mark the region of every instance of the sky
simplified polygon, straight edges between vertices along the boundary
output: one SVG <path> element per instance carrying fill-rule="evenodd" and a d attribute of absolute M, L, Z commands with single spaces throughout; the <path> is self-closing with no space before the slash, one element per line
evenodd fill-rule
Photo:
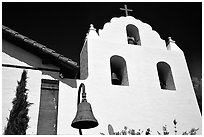
<path fill-rule="evenodd" d="M 183 51 L 187 62 L 191 77 L 195 77 L 202 78 L 202 2 L 152 2 L 154 3 L 146 2 L 74 2 L 34 2 L 29 2 L 25 3 L 21 2 L 13 3 L 15 2 L 2 2 L 2 24 L 18 32 L 23 35 L 28 37 L 42 44 L 71 59 L 79 64 L 80 54 L 86 35 L 91 23 L 98 30 L 103 28 L 104 24 L 110 21 L 114 17 L 118 17 L 125 16 L 125 12 L 120 10 L 126 4 L 128 8 L 134 10 L 128 14 L 151 26 L 153 30 L 159 33 L 160 37 L 167 42 L 169 36 L 176 41 L 177 46 Z"/>

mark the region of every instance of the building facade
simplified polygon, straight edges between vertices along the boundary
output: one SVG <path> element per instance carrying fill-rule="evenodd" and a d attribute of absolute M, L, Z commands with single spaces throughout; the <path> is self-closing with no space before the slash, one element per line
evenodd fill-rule
<path fill-rule="evenodd" d="M 91 134 L 98 135 L 101 133 L 108 134 L 108 125 L 111 124 L 115 131 L 121 131 L 124 126 L 136 130 L 140 129 L 145 131 L 148 127 L 152 130 L 151 134 L 157 134 L 157 131 L 162 131 L 162 126 L 167 125 L 171 135 L 174 134 L 173 120 L 175 119 L 179 122 L 177 123 L 178 135 L 193 128 L 199 128 L 198 133 L 201 134 L 202 124 L 202 120 L 184 55 L 182 51 L 170 37 L 167 44 L 160 37 L 156 31 L 152 30 L 151 26 L 138 20 L 130 16 L 125 17 L 112 18 L 110 22 L 106 23 L 102 29 L 96 32 L 95 28 L 91 25 L 82 49 L 80 56 L 80 68 L 76 63 L 63 57 L 43 46 L 38 51 L 43 51 L 42 54 L 36 54 L 19 46 L 12 45 L 9 39 L 3 39 L 3 59 L 2 63 L 5 64 L 25 66 L 42 69 L 28 70 L 28 77 L 29 101 L 35 104 L 30 107 L 29 114 L 31 118 L 28 134 L 46 134 L 51 132 L 48 129 L 44 132 L 39 130 L 49 126 L 53 134 L 78 134 L 78 130 L 71 127 L 71 123 L 75 116 L 77 111 L 77 92 L 80 84 L 84 83 L 87 96 L 87 101 L 91 103 L 93 112 L 99 124 L 97 127 L 89 129 L 83 130 L 83 134 Z M 21 73 L 23 69 L 19 68 L 3 67 L 3 121 L 5 126 L 5 117 L 8 117 L 8 111 L 11 107 L 11 101 L 14 95 L 14 90 Z M 51 91 L 55 91 L 55 94 L 50 97 L 51 104 L 50 108 L 54 114 L 47 118 L 47 121 L 53 121 L 48 125 L 43 125 L 44 122 L 39 123 L 39 120 L 44 119 L 43 115 L 49 115 L 49 111 L 41 112 L 49 105 L 41 102 L 49 102 L 48 97 L 50 94 L 46 84 L 47 83 L 56 85 L 51 87 Z M 17 36 L 17 33 L 8 32 L 11 37 Z M 3 28 L 3 32 L 10 29 Z M 37 44 L 33 44 L 35 49 Z"/>

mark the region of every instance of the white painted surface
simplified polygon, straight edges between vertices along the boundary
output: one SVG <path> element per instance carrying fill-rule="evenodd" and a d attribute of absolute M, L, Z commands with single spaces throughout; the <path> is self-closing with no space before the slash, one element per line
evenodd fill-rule
<path fill-rule="evenodd" d="M 2 67 L 2 132 L 4 131 L 4 127 L 6 127 L 7 122 L 6 118 L 8 118 L 10 113 L 9 110 L 13 109 L 12 108 L 12 101 L 15 96 L 16 86 L 18 85 L 16 81 L 20 81 L 22 72 L 23 72 L 23 69 L 14 68 Z M 29 107 L 28 117 L 29 116 L 30 117 L 29 126 L 29 127 L 26 133 L 29 134 L 36 134 L 37 132 L 37 125 L 39 109 L 40 95 L 41 78 L 42 72 L 34 70 L 28 70 L 27 77 L 27 84 L 26 88 L 28 89 L 28 101 L 31 103 L 35 103 Z M 10 63 L 18 65 L 29 66 L 23 62 L 11 57 L 8 55 L 4 53 L 2 53 L 2 63 Z"/>
<path fill-rule="evenodd" d="M 59 88 L 60 88 L 59 94 L 58 111 L 58 116 L 57 133 L 59 135 L 64 135 L 62 134 L 73 135 L 78 135 L 78 130 L 71 127 L 72 120 L 73 120 L 76 114 L 77 108 L 77 94 L 78 89 L 67 86 L 67 84 L 60 82 Z M 68 79 L 67 82 L 72 83 L 73 83 L 74 86 L 76 84 L 75 80 Z"/>
<path fill-rule="evenodd" d="M 8 111 L 12 109 L 12 101 L 15 96 L 15 92 L 17 84 L 17 80 L 20 81 L 22 72 L 23 72 L 23 69 L 17 68 L 2 67 L 2 134 L 4 130 L 5 125 L 6 126 L 7 122 L 6 118 L 9 117 L 10 112 Z M 49 65 L 43 65 L 42 63 L 42 59 L 8 42 L 4 40 L 2 40 L 2 64 L 6 64 L 22 66 L 31 67 L 37 67 L 57 69 L 57 67 Z M 42 72 L 37 70 L 30 70 L 29 68 L 27 75 L 27 81 L 28 97 L 28 101 L 31 103 L 35 103 L 29 107 L 29 110 L 28 115 L 30 118 L 29 124 L 28 122 L 29 127 L 26 132 L 28 134 L 37 134 L 38 112 L 39 114 L 40 93 L 42 75 Z M 47 72 L 43 72 L 43 73 L 53 75 L 53 73 Z"/>
<path fill-rule="evenodd" d="M 110 47 L 111 49 L 114 45 L 118 45 L 116 43 L 120 44 L 124 44 L 121 46 L 123 46 L 128 43 L 127 42 L 126 26 L 129 24 L 132 24 L 136 26 L 139 30 L 140 37 L 141 41 L 141 45 L 145 47 L 153 48 L 166 49 L 165 42 L 166 41 L 162 40 L 157 32 L 153 30 L 151 26 L 147 24 L 142 22 L 143 21 L 138 20 L 131 16 L 126 16 L 128 17 L 123 17 L 117 18 L 115 17 L 111 19 L 111 21 L 105 24 L 102 30 L 99 30 L 99 35 L 102 40 L 115 43 Z"/>
<path fill-rule="evenodd" d="M 201 134 L 202 125 L 202 121 L 190 77 L 184 55 L 181 50 L 167 50 L 165 43 L 156 32 L 152 31 L 150 26 L 132 18 L 133 17 L 123 17 L 119 18 L 113 18 L 110 23 L 104 24 L 104 29 L 99 31 L 99 38 L 97 39 L 88 36 L 87 44 L 88 62 L 88 77 L 85 81 L 78 81 L 78 87 L 81 82 L 86 84 L 87 100 L 92 104 L 93 112 L 99 123 L 99 126 L 95 128 L 87 130 L 83 130 L 84 134 L 94 134 L 98 135 L 102 132 L 103 133 L 108 134 L 108 123 L 113 126 L 115 131 L 121 131 L 126 126 L 137 131 L 141 129 L 145 131 L 148 127 L 152 130 L 152 134 L 157 134 L 157 131 L 162 131 L 162 126 L 166 125 L 170 134 L 174 134 L 174 128 L 173 121 L 175 118 L 178 122 L 177 126 L 178 134 L 180 134 L 185 131 L 188 131 L 192 128 L 199 128 L 198 134 Z M 114 55 L 122 56 L 126 60 L 128 77 L 129 81 L 129 86 L 123 86 L 111 85 L 110 58 Z M 156 64 L 161 61 L 163 61 L 169 64 L 171 68 L 174 81 L 176 87 L 176 91 L 166 90 L 162 90 L 160 87 L 158 74 Z M 140 33 L 142 44 L 141 46 L 127 44 L 125 28 L 127 24 L 133 24 L 138 27 Z M 178 45 L 174 44 L 174 48 Z"/>
<path fill-rule="evenodd" d="M 189 130 L 194 127 L 202 129 L 201 126 L 201 117 L 197 103 L 188 71 L 186 66 L 187 66 L 182 53 L 174 52 L 170 52 L 158 49 L 152 49 L 143 47 L 139 47 L 127 45 L 119 48 L 115 47 L 109 48 L 111 44 L 105 42 L 93 40 L 89 40 L 88 45 L 89 75 L 85 82 L 88 100 L 92 105 L 94 114 L 99 121 L 99 125 L 100 126 L 84 133 L 91 134 L 98 134 L 101 132 L 107 132 L 107 128 L 108 124 L 112 124 L 116 131 L 121 131 L 124 126 L 127 126 L 136 130 L 141 129 L 145 130 L 150 127 L 155 135 L 157 130 L 162 130 L 162 126 L 166 124 L 173 135 L 173 120 L 177 118 L 179 132 Z M 123 86 L 111 85 L 110 62 L 110 57 L 113 55 L 120 55 L 126 60 L 129 82 L 129 86 Z M 171 67 L 172 72 L 176 88 L 176 91 L 162 90 L 160 88 L 156 65 L 160 61 L 166 61 Z"/>

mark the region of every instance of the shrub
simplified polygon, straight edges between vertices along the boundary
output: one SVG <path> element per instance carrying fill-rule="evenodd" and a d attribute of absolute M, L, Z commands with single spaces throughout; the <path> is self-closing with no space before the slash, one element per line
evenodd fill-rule
<path fill-rule="evenodd" d="M 18 85 L 16 88 L 16 96 L 13 100 L 12 102 L 13 106 L 10 112 L 9 118 L 7 118 L 7 122 L 8 121 L 6 128 L 5 126 L 4 134 L 7 135 L 25 135 L 28 127 L 29 117 L 27 116 L 28 114 L 28 107 L 33 103 L 29 103 L 27 100 L 27 93 L 28 89 L 26 89 L 26 85 L 27 81 L 26 82 L 27 76 L 27 72 L 24 70 L 21 76 L 21 78 L 20 83 L 18 80 Z"/>
<path fill-rule="evenodd" d="M 151 135 L 151 131 L 152 132 L 150 128 L 147 128 L 145 132 L 141 131 L 141 129 L 139 129 L 136 133 L 134 129 L 130 129 L 128 130 L 127 126 L 124 126 L 124 130 L 123 130 L 120 132 L 114 132 L 114 130 L 111 124 L 110 125 L 109 123 L 108 128 L 109 135 L 143 135 L 141 134 L 145 133 L 145 135 Z M 198 130 L 200 129 L 192 128 L 191 130 L 187 132 L 188 131 L 183 132 L 182 135 L 196 135 Z M 167 125 L 163 126 L 163 131 L 161 132 L 157 131 L 157 134 L 160 135 L 168 135 L 170 134 L 168 130 L 167 129 Z M 174 131 L 175 135 L 177 135 L 177 131 L 176 127 L 177 123 L 176 119 L 173 120 L 174 127 Z M 105 135 L 104 133 L 100 133 L 101 135 Z"/>

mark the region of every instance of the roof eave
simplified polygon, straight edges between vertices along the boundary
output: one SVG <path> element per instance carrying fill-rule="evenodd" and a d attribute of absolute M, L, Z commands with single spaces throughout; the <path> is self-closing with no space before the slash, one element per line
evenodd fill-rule
<path fill-rule="evenodd" d="M 38 56 L 42 58 L 46 58 L 50 60 L 55 65 L 59 67 L 64 71 L 66 71 L 70 73 L 69 76 L 65 76 L 65 77 L 72 78 L 77 78 L 78 76 L 79 71 L 79 67 L 77 63 L 66 57 L 58 53 L 57 53 L 53 50 L 31 39 L 30 39 L 7 27 L 2 25 L 2 38 L 29 52 Z M 64 74 L 67 75 L 68 73 Z"/>

